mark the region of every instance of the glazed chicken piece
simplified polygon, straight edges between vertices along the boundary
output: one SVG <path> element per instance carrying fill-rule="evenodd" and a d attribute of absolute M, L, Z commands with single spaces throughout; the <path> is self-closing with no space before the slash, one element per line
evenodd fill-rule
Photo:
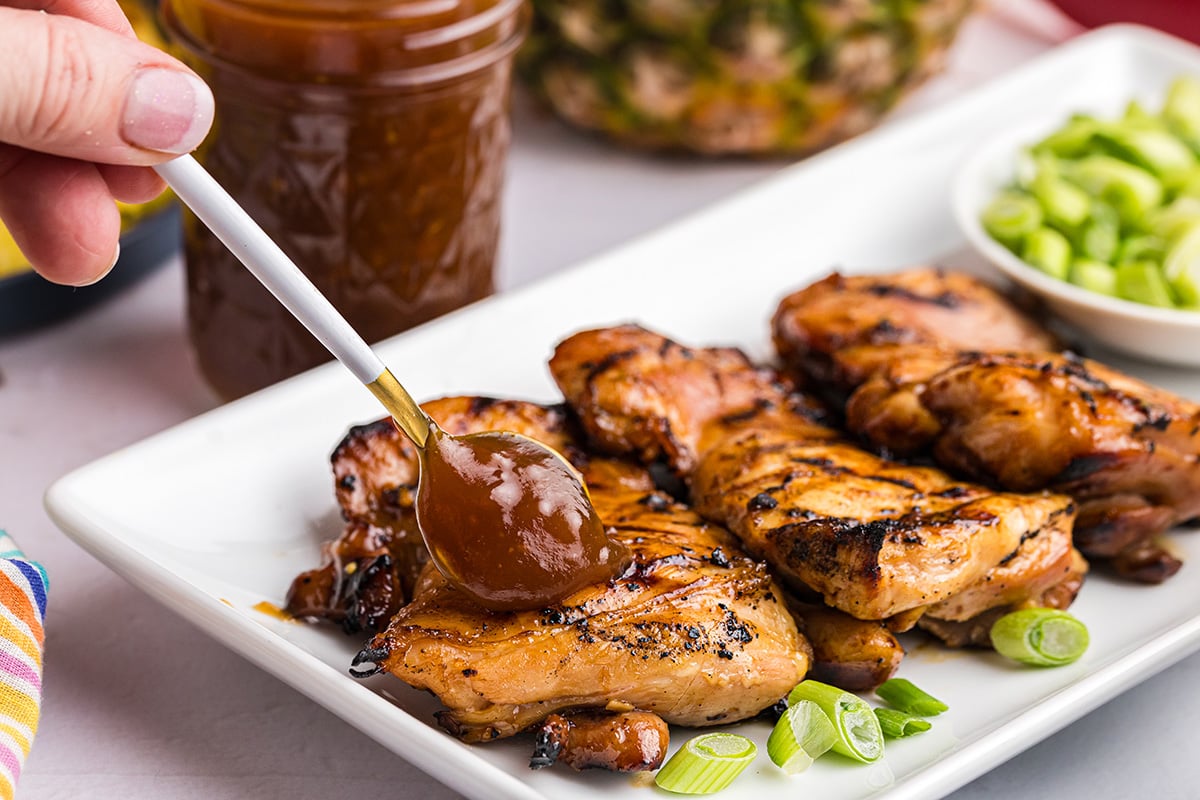
<path fill-rule="evenodd" d="M 345 524 L 341 537 L 322 546 L 323 564 L 296 577 L 288 591 L 285 609 L 295 617 L 325 620 L 338 624 L 348 633 L 380 630 L 406 600 L 428 556 L 417 529 L 408 493 L 415 488 L 416 474 L 410 461 L 397 457 L 412 447 L 389 419 L 353 427 L 335 450 L 331 458 L 335 482 L 335 491 Z"/>
<path fill-rule="evenodd" d="M 812 648 L 812 664 L 808 677 L 850 691 L 869 691 L 890 678 L 898 668 L 905 654 L 903 647 L 892 630 L 884 622 L 859 620 L 828 606 L 792 600 L 788 602 L 801 632 L 809 641 Z"/>
<path fill-rule="evenodd" d="M 534 751 L 529 764 L 531 768 L 538 770 L 559 762 L 576 770 L 597 769 L 619 772 L 638 772 L 657 769 L 663 763 L 669 742 L 669 728 L 660 716 L 646 712 L 634 711 L 598 711 L 590 709 L 562 714 L 550 714 L 536 729 Z"/>
<path fill-rule="evenodd" d="M 630 547 L 634 560 L 630 569 L 613 581 L 581 590 L 554 607 L 531 611 L 497 612 L 481 608 L 445 581 L 432 565 L 425 567 L 411 600 L 354 660 L 356 675 L 387 671 L 409 684 L 433 692 L 448 709 L 439 715 L 440 724 L 465 741 L 478 742 L 513 735 L 560 714 L 574 726 L 564 758 L 576 766 L 644 765 L 647 752 L 640 737 L 648 730 L 644 715 L 611 719 L 577 715 L 581 710 L 648 713 L 670 723 L 701 727 L 746 719 L 774 704 L 802 679 L 809 666 L 809 651 L 765 566 L 747 557 L 733 536 L 657 490 L 645 468 L 608 459 L 583 460 L 577 449 L 561 447 L 583 469 L 594 506 L 612 536 Z M 521 431 L 558 446 L 562 444 L 561 411 L 544 418 L 551 431 Z M 615 748 L 624 754 L 606 761 L 601 749 Z M 528 418 L 548 412 L 532 405 Z"/>
<path fill-rule="evenodd" d="M 863 381 L 878 363 L 871 358 L 880 346 L 926 344 L 966 350 L 1059 350 L 1058 340 L 991 286 L 971 276 L 930 267 L 883 275 L 846 276 L 836 273 L 782 299 L 771 324 L 775 346 L 784 362 L 812 380 L 815 387 L 842 396 Z M 852 352 L 859 356 L 851 361 L 843 357 Z"/>
<path fill-rule="evenodd" d="M 1058 353 L 1055 339 L 993 291 L 968 276 L 916 269 L 889 275 L 825 279 L 784 299 L 775 316 L 773 334 L 781 357 L 816 381 L 831 381 L 841 392 L 853 392 L 846 403 L 846 425 L 882 452 L 899 457 L 932 456 L 940 466 L 963 476 L 1013 491 L 1049 490 L 1072 495 L 1080 506 L 1074 541 L 1087 557 L 1110 560 L 1117 573 L 1145 582 L 1160 582 L 1178 570 L 1181 562 L 1158 545 L 1155 538 L 1168 528 L 1200 514 L 1200 442 L 1195 435 L 1200 406 L 1069 353 Z M 953 287 L 979 286 L 973 293 Z"/>
<path fill-rule="evenodd" d="M 323 547 L 323 565 L 297 576 L 289 590 L 285 607 L 293 616 L 327 620 L 341 625 L 347 633 L 374 632 L 383 629 L 394 613 L 411 597 L 418 576 L 429 556 L 417 527 L 413 505 L 418 478 L 415 448 L 388 418 L 352 428 L 331 456 L 336 498 L 346 525 L 343 535 Z M 482 397 L 436 399 L 422 407 L 451 435 L 474 430 L 502 428 L 527 435 L 542 435 L 550 445 L 562 450 L 572 446 L 565 432 L 565 409 Z"/>
<path fill-rule="evenodd" d="M 786 382 L 729 351 L 687 348 L 635 325 L 577 334 L 558 345 L 550 370 L 599 447 L 648 459 L 663 458 L 689 481 L 692 499 L 701 514 L 728 526 L 751 553 L 766 560 L 792 587 L 819 593 L 825 603 L 862 620 L 880 620 L 902 615 L 911 623 L 926 609 L 988 580 L 989 573 L 1006 559 L 1037 560 L 1042 551 L 1021 544 L 1043 536 L 1059 536 L 1069 529 L 1075 512 L 1068 498 L 1052 494 L 1016 495 L 955 481 L 935 469 L 903 466 L 869 454 L 819 422 L 811 403 L 799 399 Z M 996 594 L 995 602 L 1008 603 L 1010 598 Z"/>
<path fill-rule="evenodd" d="M 877 446 L 902 456 L 931 453 L 938 463 L 955 472 L 1021 492 L 1044 488 L 1071 495 L 1080 504 L 1074 543 L 1089 558 L 1110 559 L 1119 574 L 1146 582 L 1160 582 L 1178 570 L 1180 562 L 1155 544 L 1157 535 L 1200 514 L 1200 406 L 1073 354 L 1006 354 L 958 353 L 915 347 L 869 379 L 852 396 L 846 408 L 847 425 Z"/>

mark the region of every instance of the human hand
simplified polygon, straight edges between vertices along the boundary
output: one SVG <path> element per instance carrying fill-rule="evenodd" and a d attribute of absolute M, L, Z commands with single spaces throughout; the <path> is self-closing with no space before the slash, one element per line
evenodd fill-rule
<path fill-rule="evenodd" d="M 213 118 L 213 98 L 207 86 L 176 59 L 138 40 L 116 0 L 0 0 L 0 216 L 35 269 L 52 282 L 81 286 L 96 282 L 110 270 L 118 254 L 120 219 L 114 200 L 135 203 L 152 200 L 165 186 L 149 166 L 193 150 L 205 137 Z"/>

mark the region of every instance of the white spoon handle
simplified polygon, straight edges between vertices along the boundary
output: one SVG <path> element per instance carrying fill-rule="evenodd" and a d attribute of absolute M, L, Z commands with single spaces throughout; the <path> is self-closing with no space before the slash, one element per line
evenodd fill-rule
<path fill-rule="evenodd" d="M 185 155 L 154 167 L 178 196 L 248 269 L 316 338 L 364 384 L 374 382 L 386 369 L 383 363 L 345 319 L 279 247 L 193 157 Z"/>
<path fill-rule="evenodd" d="M 197 161 L 187 154 L 154 167 L 174 192 L 272 294 L 342 363 L 375 394 L 418 446 L 423 446 L 428 433 L 428 419 L 371 348 L 299 268 Z"/>

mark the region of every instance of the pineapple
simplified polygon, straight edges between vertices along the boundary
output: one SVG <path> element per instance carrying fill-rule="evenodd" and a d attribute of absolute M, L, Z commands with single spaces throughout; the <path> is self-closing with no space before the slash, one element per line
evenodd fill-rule
<path fill-rule="evenodd" d="M 867 129 L 908 91 L 940 68 L 946 52 L 973 0 L 533 0 L 533 30 L 520 55 L 520 70 L 539 95 L 567 122 L 639 146 L 714 154 L 802 153 L 825 147 Z"/>

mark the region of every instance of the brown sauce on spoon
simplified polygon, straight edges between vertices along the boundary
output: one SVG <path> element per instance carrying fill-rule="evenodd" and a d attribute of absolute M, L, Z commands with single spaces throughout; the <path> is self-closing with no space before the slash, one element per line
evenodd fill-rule
<path fill-rule="evenodd" d="M 416 502 L 418 525 L 434 562 L 449 581 L 487 609 L 504 610 L 543 608 L 557 604 L 576 590 L 611 580 L 627 568 L 632 558 L 626 546 L 609 538 L 588 497 L 581 476 L 562 457 L 540 443 L 520 435 L 500 431 L 451 437 L 433 425 L 420 458 L 421 471 Z"/>

